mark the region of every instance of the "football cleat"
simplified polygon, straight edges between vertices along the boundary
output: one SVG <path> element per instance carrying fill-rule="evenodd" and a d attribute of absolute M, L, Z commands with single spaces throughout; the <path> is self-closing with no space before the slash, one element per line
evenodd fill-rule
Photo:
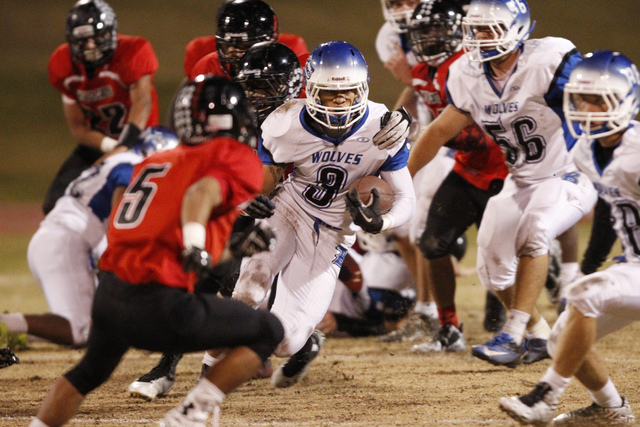
<path fill-rule="evenodd" d="M 494 365 L 503 366 L 514 368 L 521 363 L 524 352 L 523 347 L 517 344 L 511 335 L 504 333 L 500 333 L 484 344 L 478 345 L 472 347 L 472 355 L 482 360 L 484 360 Z"/>
<path fill-rule="evenodd" d="M 466 350 L 466 341 L 462 332 L 462 325 L 459 329 L 452 325 L 443 325 L 440 329 L 433 340 L 425 343 L 414 345 L 411 351 L 418 353 L 425 353 L 445 351 L 448 352 L 458 352 Z"/>
<path fill-rule="evenodd" d="M 603 407 L 595 403 L 587 407 L 582 408 L 562 414 L 553 419 L 553 425 L 577 426 L 588 425 L 605 425 L 628 424 L 633 424 L 635 420 L 632 408 L 626 398 L 622 397 L 623 402 L 621 407 L 615 408 L 609 408 Z"/>
<path fill-rule="evenodd" d="M 212 401 L 206 401 L 190 394 L 183 401 L 179 406 L 168 411 L 160 422 L 160 427 L 206 427 L 208 426 L 219 427 L 220 409 L 219 405 Z M 207 424 L 211 418 L 210 424 Z"/>
<path fill-rule="evenodd" d="M 440 328 L 438 319 L 415 313 L 412 313 L 408 318 L 405 324 L 402 328 L 392 331 L 379 337 L 378 340 L 384 342 L 398 342 L 403 341 L 412 342 L 430 339 L 438 332 Z"/>
<path fill-rule="evenodd" d="M 503 327 L 506 321 L 506 310 L 504 306 L 497 296 L 491 292 L 486 292 L 485 313 L 483 324 L 484 329 L 488 332 L 496 333 Z"/>
<path fill-rule="evenodd" d="M 547 340 L 538 338 L 531 338 L 529 339 L 525 338 L 522 345 L 524 352 L 522 359 L 522 363 L 527 364 L 531 364 L 545 359 L 550 358 L 550 356 L 547 350 Z"/>
<path fill-rule="evenodd" d="M 19 359 L 9 347 L 0 348 L 0 369 L 8 367 L 14 364 L 20 363 Z"/>
<path fill-rule="evenodd" d="M 541 382 L 536 385 L 533 391 L 526 395 L 519 397 L 504 397 L 500 399 L 499 404 L 501 410 L 517 421 L 523 424 L 545 425 L 552 421 L 556 408 L 558 399 L 552 390 L 550 385 L 545 382 Z"/>
<path fill-rule="evenodd" d="M 163 354 L 157 365 L 148 373 L 142 376 L 128 386 L 128 391 L 131 396 L 140 398 L 151 401 L 158 397 L 166 396 L 170 391 L 174 384 L 177 365 L 183 355 L 181 354 Z"/>
<path fill-rule="evenodd" d="M 311 363 L 318 354 L 322 347 L 325 339 L 324 335 L 320 330 L 315 330 L 310 337 L 312 344 L 311 350 L 306 352 L 300 351 L 292 356 L 278 367 L 273 373 L 271 377 L 271 381 L 274 386 L 280 388 L 284 388 L 292 386 L 304 378 Z"/>

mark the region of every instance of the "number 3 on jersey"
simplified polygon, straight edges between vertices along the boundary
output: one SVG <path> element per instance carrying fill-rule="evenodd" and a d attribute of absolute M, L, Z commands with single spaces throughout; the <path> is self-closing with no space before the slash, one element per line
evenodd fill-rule
<path fill-rule="evenodd" d="M 157 190 L 157 186 L 151 179 L 164 177 L 172 165 L 168 163 L 163 165 L 151 164 L 144 167 L 131 183 L 122 197 L 114 217 L 114 227 L 118 229 L 129 229 L 137 227 L 142 221 L 151 202 Z"/>

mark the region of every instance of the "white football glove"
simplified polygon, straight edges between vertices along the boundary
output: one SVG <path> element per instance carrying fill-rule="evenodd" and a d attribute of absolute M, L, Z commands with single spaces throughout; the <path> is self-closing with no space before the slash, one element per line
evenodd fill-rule
<path fill-rule="evenodd" d="M 412 120 L 411 115 L 406 111 L 404 107 L 400 107 L 398 110 L 391 112 L 387 112 L 381 119 L 381 129 L 373 136 L 373 144 L 381 150 L 386 149 L 390 149 L 399 144 L 403 144 L 408 137 Z"/>

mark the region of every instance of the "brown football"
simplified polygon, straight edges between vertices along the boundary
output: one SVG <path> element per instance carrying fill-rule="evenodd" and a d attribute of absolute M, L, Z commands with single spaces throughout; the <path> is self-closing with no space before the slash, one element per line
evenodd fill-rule
<path fill-rule="evenodd" d="M 391 208 L 394 200 L 393 191 L 387 182 L 376 176 L 365 176 L 356 180 L 350 187 L 349 192 L 353 189 L 357 189 L 359 197 L 364 204 L 368 206 L 372 201 L 371 192 L 373 188 L 377 189 L 380 197 L 379 206 L 382 214 L 387 213 Z"/>

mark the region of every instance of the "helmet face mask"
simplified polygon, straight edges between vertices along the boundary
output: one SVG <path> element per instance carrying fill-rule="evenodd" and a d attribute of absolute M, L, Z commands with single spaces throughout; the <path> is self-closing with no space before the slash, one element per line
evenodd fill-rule
<path fill-rule="evenodd" d="M 462 19 L 463 41 L 463 47 L 472 62 L 487 62 L 504 56 L 514 51 L 527 39 L 535 24 L 531 24 L 529 8 L 525 0 L 472 0 L 466 16 Z"/>
<path fill-rule="evenodd" d="M 241 84 L 249 101 L 257 112 L 260 125 L 270 113 L 286 101 L 298 97 L 302 89 L 302 69 L 295 53 L 285 45 L 275 42 L 258 43 L 247 50 L 241 60 L 239 69 L 233 80 Z"/>
<path fill-rule="evenodd" d="M 412 52 L 420 62 L 427 63 L 434 65 L 450 56 L 461 49 L 462 36 L 461 23 L 464 14 L 461 7 L 454 1 L 435 0 L 428 2 L 422 2 L 416 8 L 409 23 L 409 37 Z"/>
<path fill-rule="evenodd" d="M 237 72 L 241 58 L 246 50 L 256 43 L 274 41 L 278 38 L 278 24 L 276 16 L 270 6 L 261 0 L 231 0 L 224 3 L 218 10 L 216 38 L 216 47 L 221 65 L 233 77 Z"/>
<path fill-rule="evenodd" d="M 322 44 L 315 48 L 309 57 L 305 66 L 306 97 L 306 109 L 311 118 L 324 128 L 343 133 L 364 116 L 367 106 L 369 87 L 368 89 L 369 75 L 365 60 L 359 51 L 351 44 L 339 40 Z M 345 106 L 325 106 L 321 100 L 321 96 L 327 95 L 326 91 L 333 92 L 353 91 L 355 96 L 351 105 Z"/>
<path fill-rule="evenodd" d="M 596 51 L 585 56 L 572 72 L 569 79 L 564 88 L 563 109 L 568 125 L 569 130 L 574 137 L 583 135 L 587 138 L 602 138 L 626 130 L 631 120 L 635 118 L 640 108 L 640 75 L 636 66 L 625 56 L 617 52 L 607 51 Z M 580 129 L 579 133 L 576 128 Z"/>
<path fill-rule="evenodd" d="M 66 23 L 66 37 L 74 60 L 90 67 L 96 67 L 108 61 L 113 55 L 117 46 L 117 20 L 114 12 L 108 4 L 101 0 L 79 0 L 68 13 Z"/>
<path fill-rule="evenodd" d="M 407 32 L 409 22 L 414 9 L 418 4 L 420 0 L 381 0 L 381 4 L 384 18 L 398 33 L 403 33 Z"/>
<path fill-rule="evenodd" d="M 181 141 L 188 145 L 195 145 L 206 142 L 212 138 L 224 136 L 235 139 L 254 148 L 257 144 L 257 119 L 254 109 L 248 101 L 241 86 L 222 77 L 208 77 L 201 75 L 193 81 L 186 84 L 180 89 L 176 97 L 173 110 L 173 127 Z"/>

